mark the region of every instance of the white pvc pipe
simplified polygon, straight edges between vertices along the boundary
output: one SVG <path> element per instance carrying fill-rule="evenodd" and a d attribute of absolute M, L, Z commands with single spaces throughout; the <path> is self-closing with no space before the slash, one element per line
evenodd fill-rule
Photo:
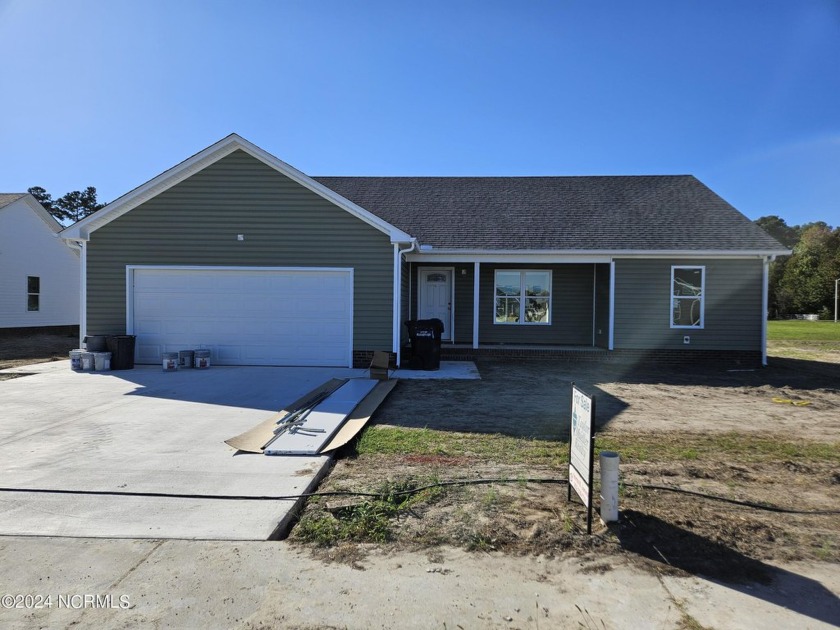
<path fill-rule="evenodd" d="M 600 510 L 601 520 L 605 523 L 618 521 L 618 507 L 619 463 L 620 459 L 618 453 L 610 451 L 601 451 L 600 456 L 601 486 L 601 503 Z"/>

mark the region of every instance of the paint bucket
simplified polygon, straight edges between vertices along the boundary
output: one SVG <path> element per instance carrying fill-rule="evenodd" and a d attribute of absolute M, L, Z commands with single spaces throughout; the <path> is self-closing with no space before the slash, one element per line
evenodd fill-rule
<path fill-rule="evenodd" d="M 92 353 L 94 360 L 94 368 L 96 372 L 106 371 L 110 370 L 111 352 L 96 352 Z"/>
<path fill-rule="evenodd" d="M 71 366 L 71 370 L 76 371 L 82 371 L 82 356 L 85 352 L 85 349 L 75 349 L 70 351 L 69 355 Z"/>
<path fill-rule="evenodd" d="M 210 366 L 210 350 L 198 349 L 194 351 L 194 367 L 197 369 L 208 369 Z"/>
<path fill-rule="evenodd" d="M 190 350 L 183 350 L 178 352 L 179 360 L 179 368 L 183 369 L 188 368 L 193 368 L 194 362 L 194 351 Z"/>
<path fill-rule="evenodd" d="M 163 371 L 176 371 L 178 368 L 178 352 L 170 352 L 168 353 L 162 353 L 162 365 Z"/>
<path fill-rule="evenodd" d="M 93 371 L 94 367 L 94 358 L 93 353 L 89 352 L 82 352 L 80 357 L 81 361 L 81 371 Z"/>

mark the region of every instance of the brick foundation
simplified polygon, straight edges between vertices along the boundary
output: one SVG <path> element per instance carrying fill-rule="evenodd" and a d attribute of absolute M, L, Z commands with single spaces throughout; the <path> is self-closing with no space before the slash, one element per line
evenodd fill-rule
<path fill-rule="evenodd" d="M 761 367 L 762 356 L 760 352 L 713 350 L 638 350 L 622 349 L 610 351 L 602 348 L 592 347 L 571 348 L 567 347 L 528 347 L 486 346 L 475 349 L 467 346 L 448 346 L 444 344 L 441 349 L 441 361 L 474 361 L 484 359 L 509 360 L 514 361 L 522 359 L 533 360 L 550 360 L 574 363 L 629 363 L 654 366 L 665 366 L 669 365 L 687 367 L 694 365 L 713 366 L 729 369 L 748 369 Z M 373 350 L 353 350 L 353 367 L 367 369 L 373 357 Z M 396 367 L 396 354 L 390 352 L 391 369 Z M 404 359 L 409 356 L 410 350 L 404 350 Z"/>
<path fill-rule="evenodd" d="M 27 327 L 5 328 L 0 328 L 0 337 L 25 337 L 42 334 L 63 335 L 79 337 L 79 325 L 63 325 L 61 326 L 47 326 Z"/>

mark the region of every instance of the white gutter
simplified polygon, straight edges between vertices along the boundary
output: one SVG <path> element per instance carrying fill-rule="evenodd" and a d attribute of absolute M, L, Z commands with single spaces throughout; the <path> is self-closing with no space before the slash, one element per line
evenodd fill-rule
<path fill-rule="evenodd" d="M 522 258 L 543 257 L 555 259 L 561 257 L 588 262 L 608 262 L 610 257 L 625 258 L 682 258 L 686 259 L 705 258 L 762 258 L 768 256 L 789 255 L 791 250 L 617 250 L 504 250 L 437 248 L 425 249 L 411 255 L 408 260 L 444 259 L 454 262 L 472 262 L 476 260 L 483 262 L 503 261 L 518 257 Z"/>
<path fill-rule="evenodd" d="M 402 256 L 414 250 L 417 246 L 417 239 L 412 239 L 410 246 L 404 250 L 399 249 L 399 243 L 394 243 L 394 276 L 393 299 L 392 332 L 392 350 L 396 356 L 396 364 L 398 368 L 401 360 L 401 310 Z"/>
<path fill-rule="evenodd" d="M 80 315 L 79 338 L 79 348 L 83 344 L 86 333 L 86 295 L 87 291 L 86 282 L 86 265 L 87 261 L 86 248 L 86 242 L 82 240 L 66 240 L 67 245 L 72 248 L 79 250 L 80 254 Z"/>

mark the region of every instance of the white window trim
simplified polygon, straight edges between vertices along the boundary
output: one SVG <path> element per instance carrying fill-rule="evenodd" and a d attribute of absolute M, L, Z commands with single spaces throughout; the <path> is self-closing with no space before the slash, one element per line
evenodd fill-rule
<path fill-rule="evenodd" d="M 501 268 L 494 271 L 493 302 L 492 300 L 493 311 L 492 315 L 494 325 L 509 326 L 552 326 L 553 281 L 553 272 L 549 269 L 515 269 Z M 523 285 L 525 273 L 536 273 L 538 272 L 547 273 L 549 286 L 548 305 L 548 322 L 527 322 L 524 317 L 525 299 Z M 496 319 L 496 305 L 499 298 L 496 294 L 497 280 L 498 273 L 520 273 L 520 293 L 518 297 L 520 300 L 520 320 L 516 322 L 498 322 Z"/>
<path fill-rule="evenodd" d="M 702 265 L 672 265 L 671 269 L 669 291 L 670 296 L 669 303 L 669 321 L 671 329 L 685 329 L 694 330 L 703 329 L 705 325 L 705 289 L 706 267 Z M 674 303 L 676 299 L 695 299 L 689 296 L 676 296 L 674 293 L 674 276 L 676 270 L 701 270 L 700 305 L 700 317 L 698 325 L 681 325 L 675 324 L 673 315 Z"/>

